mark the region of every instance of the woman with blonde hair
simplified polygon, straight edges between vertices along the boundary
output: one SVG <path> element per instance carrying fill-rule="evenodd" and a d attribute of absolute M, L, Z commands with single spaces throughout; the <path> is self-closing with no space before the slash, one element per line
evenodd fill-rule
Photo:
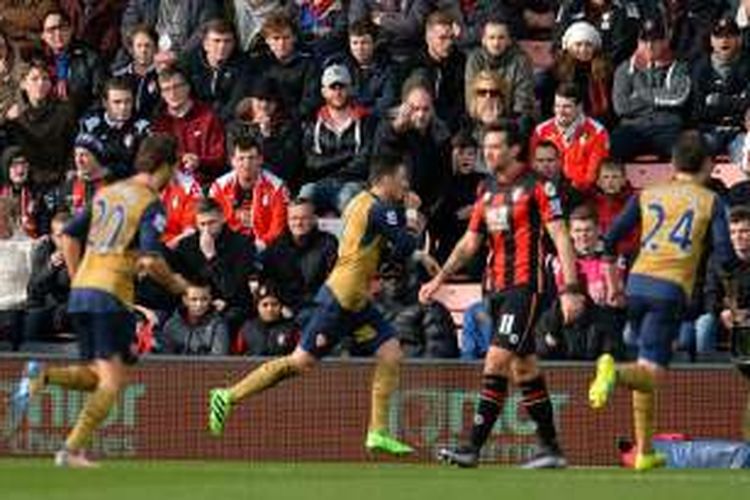
<path fill-rule="evenodd" d="M 562 46 L 556 57 L 555 64 L 542 87 L 542 111 L 545 116 L 551 116 L 555 88 L 562 83 L 574 83 L 580 89 L 586 114 L 606 125 L 611 125 L 613 120 L 613 112 L 611 98 L 613 70 L 612 65 L 602 48 L 602 36 L 593 25 L 585 21 L 578 21 L 569 26 L 562 39 Z"/>

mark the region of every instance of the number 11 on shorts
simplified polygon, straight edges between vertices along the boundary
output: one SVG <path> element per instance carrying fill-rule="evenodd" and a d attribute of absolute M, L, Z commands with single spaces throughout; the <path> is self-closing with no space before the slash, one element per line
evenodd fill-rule
<path fill-rule="evenodd" d="M 500 318 L 499 324 L 497 329 L 498 335 L 510 335 L 513 331 L 513 327 L 515 320 L 515 315 L 511 314 L 503 314 Z"/>

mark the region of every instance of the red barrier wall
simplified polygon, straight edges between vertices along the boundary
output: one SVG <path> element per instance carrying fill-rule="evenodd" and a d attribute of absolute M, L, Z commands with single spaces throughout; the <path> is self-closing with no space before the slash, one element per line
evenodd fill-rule
<path fill-rule="evenodd" d="M 367 460 L 362 444 L 369 412 L 369 382 L 372 365 L 368 363 L 326 362 L 312 375 L 288 382 L 239 406 L 232 416 L 226 435 L 218 441 L 205 432 L 208 389 L 234 380 L 255 365 L 247 361 L 143 361 L 135 370 L 132 384 L 95 438 L 92 448 L 101 457 L 285 460 Z M 480 374 L 480 365 L 415 363 L 404 366 L 400 391 L 392 398 L 391 430 L 419 449 L 414 460 L 432 460 L 437 448 L 468 437 Z M 659 431 L 684 432 L 694 436 L 739 439 L 742 413 L 746 401 L 747 384 L 730 368 L 674 369 L 659 400 Z M 616 463 L 616 437 L 630 435 L 630 399 L 622 389 L 607 410 L 595 412 L 587 408 L 586 397 L 591 367 L 551 367 L 546 370 L 564 447 L 571 462 L 577 465 L 606 465 Z M 17 435 L 0 443 L 0 455 L 46 455 L 59 448 L 65 433 L 74 422 L 83 400 L 82 395 L 50 387 L 30 410 L 28 422 Z M 512 393 L 484 453 L 485 460 L 508 463 L 522 460 L 534 452 L 534 427 L 518 404 L 519 393 Z M 0 360 L 0 397 L 8 394 L 21 368 L 22 360 Z M 0 418 L 5 418 L 3 405 L 0 409 Z"/>

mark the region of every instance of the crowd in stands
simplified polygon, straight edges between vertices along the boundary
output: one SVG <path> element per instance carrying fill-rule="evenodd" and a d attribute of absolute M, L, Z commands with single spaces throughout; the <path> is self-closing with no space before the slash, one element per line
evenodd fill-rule
<path fill-rule="evenodd" d="M 164 246 L 169 263 L 193 284 L 183 297 L 174 297 L 145 277 L 136 284 L 137 348 L 141 353 L 274 355 L 291 352 L 318 290 L 337 259 L 337 237 L 318 228 L 319 217 L 340 218 L 349 200 L 365 187 L 372 154 L 400 154 L 407 165 L 416 214 L 427 230 L 430 252 L 443 262 L 464 231 L 487 173 L 479 143 L 486 128 L 510 123 L 524 135 L 528 166 L 559 186 L 588 299 L 586 313 L 573 324 L 564 326 L 555 291 L 558 266 L 554 255 L 543 256 L 549 274 L 548 295 L 536 333 L 541 354 L 552 359 L 593 359 L 604 350 L 625 357 L 628 341 L 625 312 L 606 306 L 600 240 L 633 193 L 624 164 L 645 157 L 667 163 L 678 134 L 693 129 L 714 155 L 750 174 L 750 1 L 744 0 L 188 0 L 0 0 L 0 344 L 17 351 L 27 342 L 68 340 L 71 329 L 65 306 L 70 284 L 59 243 L 65 222 L 89 206 L 98 187 L 133 174 L 132 160 L 142 138 L 163 131 L 178 138 L 181 166 L 161 195 L 167 213 Z M 419 304 L 416 292 L 427 277 L 413 265 L 387 258 L 372 289 L 377 303 L 396 326 L 408 357 L 477 359 L 485 353 L 493 328 L 481 302 L 467 309 L 460 328 L 442 303 Z M 676 348 L 695 353 L 726 347 L 727 329 L 742 321 L 750 299 L 750 279 L 744 271 L 730 278 L 718 275 L 708 259 Z M 750 260 L 750 180 L 714 187 L 732 207 L 732 241 L 740 258 Z M 549 63 L 540 66 L 519 41 L 548 40 Z M 638 249 L 638 232 L 619 246 L 623 276 Z M 483 284 L 485 254 L 464 269 L 464 280 Z M 356 345 L 343 345 L 340 351 L 357 356 Z"/>

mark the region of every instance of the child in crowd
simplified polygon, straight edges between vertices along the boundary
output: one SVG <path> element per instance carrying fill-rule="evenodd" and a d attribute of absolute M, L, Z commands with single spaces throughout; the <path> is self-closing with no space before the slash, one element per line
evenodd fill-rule
<path fill-rule="evenodd" d="M 210 285 L 206 283 L 193 283 L 186 291 L 182 298 L 182 307 L 178 308 L 164 325 L 162 336 L 162 345 L 161 352 L 168 354 L 206 355 L 229 355 L 229 334 L 226 324 L 218 312 L 214 309 Z"/>
<path fill-rule="evenodd" d="M 597 215 L 600 234 L 605 234 L 619 214 L 621 213 L 627 202 L 633 194 L 633 190 L 627 179 L 624 164 L 610 160 L 605 160 L 600 164 L 597 182 L 597 188 L 593 196 L 593 205 Z M 635 231 L 617 246 L 618 254 L 630 259 L 637 251 L 640 238 L 639 231 Z"/>
<path fill-rule="evenodd" d="M 246 348 L 246 354 L 251 355 L 276 356 L 288 354 L 293 351 L 299 338 L 299 328 L 293 320 L 282 315 L 282 305 L 277 292 L 273 287 L 267 284 L 261 284 L 256 291 L 256 297 L 257 317 L 247 321 L 240 330 L 240 337 Z"/>
<path fill-rule="evenodd" d="M 593 359 L 604 352 L 609 352 L 616 356 L 622 353 L 621 333 L 624 322 L 624 313 L 607 305 L 608 292 L 605 277 L 605 264 L 599 243 L 600 232 L 596 214 L 590 206 L 582 205 L 573 210 L 570 217 L 570 231 L 576 253 L 579 282 L 585 287 L 587 302 L 585 312 L 571 325 L 564 325 L 560 303 L 556 300 L 552 307 L 542 315 L 537 325 L 537 334 L 542 345 L 541 353 L 546 351 L 549 355 L 577 359 Z M 561 291 L 563 284 L 562 270 L 557 257 L 553 260 L 553 266 L 557 288 Z M 624 266 L 620 269 L 624 272 Z"/>

